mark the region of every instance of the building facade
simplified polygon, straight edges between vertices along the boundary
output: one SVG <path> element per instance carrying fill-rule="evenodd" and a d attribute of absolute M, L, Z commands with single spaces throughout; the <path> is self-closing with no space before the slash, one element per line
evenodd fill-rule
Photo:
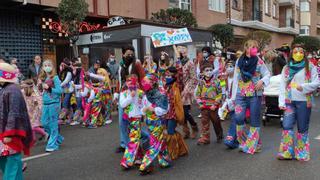
<path fill-rule="evenodd" d="M 300 35 L 303 36 L 309 36 L 307 35 L 314 36 L 320 36 L 320 0 L 302 0 L 300 1 L 301 13 L 301 20 Z"/>
<path fill-rule="evenodd" d="M 117 16 L 136 21 L 150 20 L 152 13 L 159 11 L 160 9 L 175 8 L 179 8 L 189 10 L 196 18 L 200 29 L 206 29 L 215 24 L 230 24 L 234 26 L 236 40 L 233 46 L 235 48 L 241 48 L 242 40 L 246 37 L 248 33 L 257 30 L 264 30 L 270 32 L 272 36 L 271 48 L 275 48 L 280 46 L 284 43 L 290 43 L 296 35 L 311 35 L 316 36 L 320 34 L 320 6 L 320 0 L 86 0 L 89 6 L 89 14 L 83 26 L 83 32 L 94 32 L 108 26 L 108 19 Z M 66 40 L 64 32 L 59 32 L 59 21 L 55 12 L 60 0 L 5 0 L 0 2 L 1 15 L 0 20 L 0 39 L 3 43 L 0 44 L 0 55 L 7 57 L 17 57 L 24 67 L 31 62 L 34 55 L 41 54 L 45 58 L 53 59 L 58 64 L 63 57 L 71 57 L 69 42 Z M 102 56 L 107 58 L 108 53 Z M 98 51 L 105 51 L 101 49 Z"/>

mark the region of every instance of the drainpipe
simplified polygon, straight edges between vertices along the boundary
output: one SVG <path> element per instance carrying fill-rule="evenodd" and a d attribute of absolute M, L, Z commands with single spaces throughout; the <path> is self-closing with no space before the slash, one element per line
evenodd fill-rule
<path fill-rule="evenodd" d="M 149 19 L 149 8 L 148 5 L 149 7 L 148 1 L 149 0 L 145 0 L 145 9 L 146 19 Z"/>
<path fill-rule="evenodd" d="M 110 17 L 110 4 L 109 0 L 107 0 L 107 7 L 108 5 L 107 9 L 108 11 L 107 16 Z"/>

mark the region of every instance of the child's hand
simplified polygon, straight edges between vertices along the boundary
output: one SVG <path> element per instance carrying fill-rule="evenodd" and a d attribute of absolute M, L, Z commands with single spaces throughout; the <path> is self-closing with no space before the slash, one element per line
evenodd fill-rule
<path fill-rule="evenodd" d="M 12 140 L 12 138 L 10 137 L 4 137 L 3 139 L 3 143 L 6 144 L 11 142 Z"/>
<path fill-rule="evenodd" d="M 45 83 L 42 85 L 43 89 L 48 90 L 49 88 L 49 86 Z"/>
<path fill-rule="evenodd" d="M 156 111 L 155 110 L 153 107 L 149 107 L 148 110 L 152 112 Z"/>
<path fill-rule="evenodd" d="M 210 110 L 215 111 L 217 107 L 214 105 L 213 104 L 210 108 Z"/>
<path fill-rule="evenodd" d="M 145 112 L 149 109 L 146 107 L 142 109 L 142 112 L 145 113 L 147 113 Z"/>
<path fill-rule="evenodd" d="M 131 97 L 135 97 L 136 93 L 135 91 L 131 91 L 130 93 Z"/>

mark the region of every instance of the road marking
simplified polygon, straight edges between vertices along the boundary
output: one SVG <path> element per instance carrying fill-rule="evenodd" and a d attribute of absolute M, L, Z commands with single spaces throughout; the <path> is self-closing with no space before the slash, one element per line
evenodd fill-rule
<path fill-rule="evenodd" d="M 320 133 L 319 135 L 314 138 L 314 139 L 319 140 L 320 140 Z"/>
<path fill-rule="evenodd" d="M 42 154 L 41 154 L 33 156 L 27 157 L 22 159 L 23 161 L 27 161 L 39 158 L 47 156 L 51 154 L 52 153 L 44 153 Z"/>

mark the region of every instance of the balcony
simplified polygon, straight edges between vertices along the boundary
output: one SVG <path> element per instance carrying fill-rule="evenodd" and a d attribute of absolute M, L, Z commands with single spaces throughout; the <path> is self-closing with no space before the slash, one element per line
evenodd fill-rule
<path fill-rule="evenodd" d="M 289 6 L 294 5 L 294 0 L 279 0 L 279 6 Z M 320 0 L 317 0 L 319 1 L 320 1 Z"/>

